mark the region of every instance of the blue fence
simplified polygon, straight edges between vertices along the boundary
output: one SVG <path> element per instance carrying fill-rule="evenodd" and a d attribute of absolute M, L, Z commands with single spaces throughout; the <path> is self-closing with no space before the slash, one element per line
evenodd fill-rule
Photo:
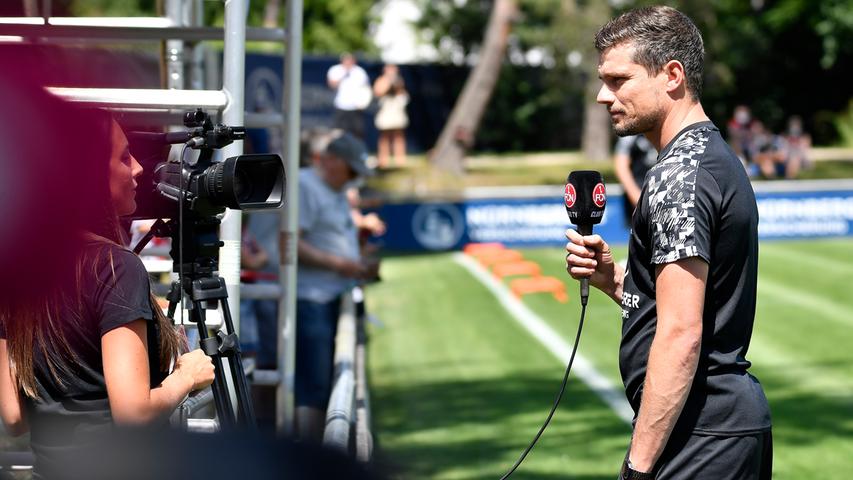
<path fill-rule="evenodd" d="M 378 209 L 378 214 L 388 223 L 388 233 L 379 239 L 385 250 L 410 252 L 454 250 L 472 242 L 498 242 L 517 247 L 558 246 L 565 244 L 564 232 L 570 226 L 563 203 L 563 187 L 546 187 L 476 190 L 468 191 L 464 198 L 443 202 L 404 200 L 387 204 Z M 759 237 L 763 240 L 853 236 L 853 179 L 844 181 L 774 182 L 754 184 L 759 211 Z M 628 238 L 628 228 L 624 219 L 625 201 L 618 186 L 607 185 L 608 201 L 604 219 L 594 230 L 613 244 L 625 244 Z"/>

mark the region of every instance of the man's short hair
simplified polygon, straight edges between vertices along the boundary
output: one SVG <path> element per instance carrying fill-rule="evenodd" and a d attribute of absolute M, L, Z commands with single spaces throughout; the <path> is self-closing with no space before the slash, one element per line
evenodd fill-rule
<path fill-rule="evenodd" d="M 651 6 L 631 10 L 611 20 L 595 34 L 595 47 L 601 53 L 610 48 L 621 44 L 630 42 L 635 47 L 634 61 L 644 67 L 652 75 L 659 73 L 665 64 L 672 60 L 677 60 L 685 67 L 686 87 L 692 99 L 698 101 L 701 95 L 704 58 L 704 48 L 701 33 L 691 19 L 676 9 L 665 6 Z"/>

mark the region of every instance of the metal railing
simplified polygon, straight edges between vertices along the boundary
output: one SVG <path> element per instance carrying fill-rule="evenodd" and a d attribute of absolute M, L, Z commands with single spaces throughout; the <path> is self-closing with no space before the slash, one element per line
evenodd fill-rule
<path fill-rule="evenodd" d="M 326 415 L 326 425 L 323 438 L 323 445 L 355 456 L 358 461 L 370 462 L 373 442 L 370 430 L 370 413 L 365 364 L 365 350 L 366 336 L 364 328 L 364 318 L 357 316 L 353 293 L 348 293 L 343 298 L 335 342 L 334 367 L 334 381 Z M 355 296 L 360 296 L 360 292 L 356 292 Z"/>

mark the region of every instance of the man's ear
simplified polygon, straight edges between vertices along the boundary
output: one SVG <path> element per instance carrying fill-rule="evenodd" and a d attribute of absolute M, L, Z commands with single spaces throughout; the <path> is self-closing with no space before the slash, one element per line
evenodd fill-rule
<path fill-rule="evenodd" d="M 678 60 L 671 60 L 665 64 L 663 68 L 663 72 L 666 76 L 666 89 L 667 93 L 673 93 L 682 88 L 686 88 L 686 79 L 684 67 Z"/>

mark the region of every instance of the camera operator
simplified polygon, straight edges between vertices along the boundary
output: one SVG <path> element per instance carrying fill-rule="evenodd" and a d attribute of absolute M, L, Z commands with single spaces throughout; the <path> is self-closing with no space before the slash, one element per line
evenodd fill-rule
<path fill-rule="evenodd" d="M 336 129 L 317 142 L 313 166 L 301 169 L 299 173 L 299 226 L 298 255 L 300 267 L 297 279 L 297 339 L 295 383 L 296 421 L 297 434 L 304 439 L 319 441 L 322 437 L 326 406 L 331 390 L 333 371 L 333 351 L 342 294 L 355 285 L 356 281 L 376 278 L 379 263 L 360 258 L 356 226 L 353 220 L 346 191 L 353 181 L 370 173 L 365 162 L 367 154 L 363 143 L 348 133 Z"/>
<path fill-rule="evenodd" d="M 149 278 L 140 259 L 124 246 L 126 238 L 118 219 L 136 210 L 135 191 L 142 168 L 129 151 L 127 137 L 107 112 L 93 109 L 82 110 L 50 98 L 51 111 L 42 112 L 52 128 L 41 127 L 55 135 L 44 137 L 61 144 L 63 152 L 68 152 L 61 162 L 73 162 L 85 181 L 76 185 L 75 197 L 59 199 L 63 203 L 40 215 L 46 217 L 65 211 L 83 212 L 71 238 L 59 240 L 79 244 L 63 277 L 35 295 L 0 305 L 0 413 L 8 431 L 16 436 L 30 430 L 30 443 L 36 458 L 34 478 L 60 478 L 75 458 L 75 452 L 103 440 L 115 425 L 133 426 L 166 424 L 169 415 L 190 392 L 208 386 L 215 376 L 212 362 L 200 349 L 185 354 L 185 341 L 157 305 L 150 291 Z"/>

